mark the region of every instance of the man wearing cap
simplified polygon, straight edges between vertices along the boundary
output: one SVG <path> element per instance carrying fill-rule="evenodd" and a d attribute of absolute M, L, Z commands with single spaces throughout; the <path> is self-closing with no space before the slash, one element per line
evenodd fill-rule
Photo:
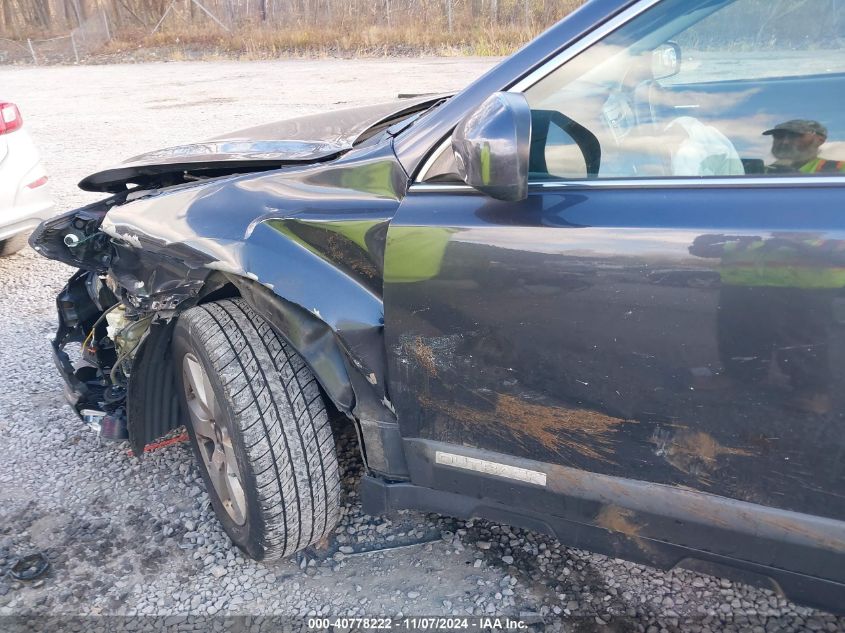
<path fill-rule="evenodd" d="M 774 128 L 764 131 L 762 135 L 769 135 L 773 138 L 771 151 L 776 160 L 765 168 L 765 173 L 809 173 L 807 174 L 845 172 L 845 161 L 826 160 L 818 156 L 819 148 L 827 140 L 827 129 L 821 123 L 811 120 L 795 119 L 778 124 Z"/>

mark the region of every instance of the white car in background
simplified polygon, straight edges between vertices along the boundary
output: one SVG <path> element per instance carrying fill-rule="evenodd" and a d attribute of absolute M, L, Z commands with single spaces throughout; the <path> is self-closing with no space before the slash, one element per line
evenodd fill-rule
<path fill-rule="evenodd" d="M 39 223 L 52 215 L 53 202 L 48 194 L 46 185 L 48 178 L 35 145 L 23 126 L 23 120 L 17 105 L 0 100 L 0 255 L 7 255 L 18 251 L 25 246 L 28 235 Z"/>

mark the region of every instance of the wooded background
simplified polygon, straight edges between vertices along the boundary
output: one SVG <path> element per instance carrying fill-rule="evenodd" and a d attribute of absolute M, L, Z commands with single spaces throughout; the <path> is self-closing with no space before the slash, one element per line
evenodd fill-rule
<path fill-rule="evenodd" d="M 22 63 L 79 62 L 90 58 L 119 61 L 130 53 L 133 59 L 163 58 L 180 59 L 219 56 L 254 59 L 284 55 L 343 54 L 361 55 L 444 54 L 506 55 L 582 4 L 585 0 L 0 0 L 0 62 Z M 756 49 L 767 48 L 835 49 L 845 38 L 845 0 L 743 0 L 707 19 L 685 36 L 686 47 L 713 46 Z"/>
<path fill-rule="evenodd" d="M 171 26 L 214 21 L 210 14 L 231 28 L 246 24 L 264 24 L 282 26 L 395 26 L 414 25 L 424 29 L 435 25 L 456 28 L 482 24 L 530 27 L 534 24 L 547 25 L 559 19 L 583 2 L 578 0 L 259 0 L 175 0 L 33 0 L 2 0 L 2 9 L 0 16 L 0 34 L 10 37 L 37 36 L 60 33 L 78 27 L 95 14 L 104 13 L 116 31 L 127 26 L 153 29 L 170 6 L 167 20 Z"/>
<path fill-rule="evenodd" d="M 586 0 L 0 0 L 0 63 L 57 63 L 87 61 L 120 61 L 130 55 L 132 60 L 156 58 L 182 59 L 220 56 L 251 59 L 290 55 L 349 55 L 447 54 L 506 55 L 582 4 Z"/>

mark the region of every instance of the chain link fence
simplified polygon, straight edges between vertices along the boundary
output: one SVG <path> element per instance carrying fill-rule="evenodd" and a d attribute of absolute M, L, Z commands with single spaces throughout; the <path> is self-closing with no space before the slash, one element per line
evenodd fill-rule
<path fill-rule="evenodd" d="M 198 33 L 218 34 L 234 39 L 248 40 L 254 33 L 343 32 L 366 33 L 370 28 L 406 29 L 410 35 L 426 31 L 462 35 L 477 29 L 500 27 L 520 29 L 526 33 L 552 23 L 581 4 L 584 0 L 108 0 L 64 0 L 77 8 L 76 12 L 54 20 L 53 33 L 59 24 L 79 20 L 80 16 L 89 16 L 67 34 L 40 38 L 11 36 L 7 17 L 5 37 L 0 34 L 0 64 L 33 64 L 78 63 L 98 54 L 113 37 L 117 41 L 139 43 L 155 35 L 152 45 L 168 41 L 168 34 L 175 34 L 172 42 L 178 46 L 182 34 L 196 38 Z"/>
<path fill-rule="evenodd" d="M 19 64 L 23 63 L 46 64 L 78 62 L 111 40 L 111 27 L 106 13 L 101 11 L 92 15 L 67 35 L 43 39 L 16 40 L 0 38 L 0 63 Z"/>

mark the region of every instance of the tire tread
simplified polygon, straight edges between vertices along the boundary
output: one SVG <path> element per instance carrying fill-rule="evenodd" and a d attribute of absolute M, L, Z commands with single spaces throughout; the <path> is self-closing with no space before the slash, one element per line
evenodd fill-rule
<path fill-rule="evenodd" d="M 339 470 L 327 412 L 316 380 L 305 362 L 267 322 L 241 299 L 227 299 L 202 305 L 185 312 L 180 318 L 192 339 L 203 346 L 211 360 L 234 416 L 234 423 L 242 438 L 259 503 L 262 523 L 261 548 L 264 558 L 277 558 L 290 555 L 328 535 L 339 520 Z"/>

